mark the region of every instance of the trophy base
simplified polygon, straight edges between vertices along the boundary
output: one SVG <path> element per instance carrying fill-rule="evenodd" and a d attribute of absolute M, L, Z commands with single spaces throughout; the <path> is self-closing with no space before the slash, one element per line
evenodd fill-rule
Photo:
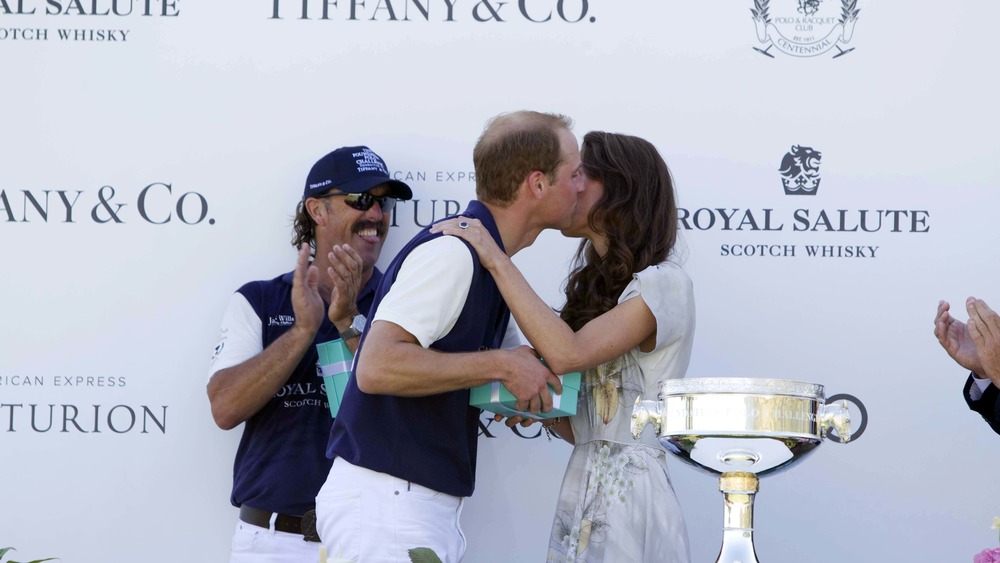
<path fill-rule="evenodd" d="M 734 471 L 722 473 L 719 480 L 719 487 L 724 496 L 724 526 L 723 543 L 716 563 L 758 563 L 753 542 L 753 499 L 759 487 L 759 481 L 755 473 Z"/>

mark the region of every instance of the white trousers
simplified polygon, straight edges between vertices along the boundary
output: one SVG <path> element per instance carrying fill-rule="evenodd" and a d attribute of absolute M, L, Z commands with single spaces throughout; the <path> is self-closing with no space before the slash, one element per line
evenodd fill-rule
<path fill-rule="evenodd" d="M 408 550 L 420 547 L 431 548 L 444 563 L 459 563 L 466 550 L 466 540 L 459 521 L 465 498 L 448 495 L 395 477 L 355 466 L 338 457 L 316 499 L 317 528 L 331 560 L 345 560 L 367 563 L 411 563 Z"/>
<path fill-rule="evenodd" d="M 302 534 L 293 534 L 263 528 L 239 521 L 236 527 L 232 542 L 230 563 L 318 563 L 320 550 L 320 543 L 304 541 Z"/>

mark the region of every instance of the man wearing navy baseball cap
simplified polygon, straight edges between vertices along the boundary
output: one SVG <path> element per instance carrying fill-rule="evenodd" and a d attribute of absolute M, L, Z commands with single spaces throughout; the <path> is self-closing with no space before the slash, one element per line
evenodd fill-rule
<path fill-rule="evenodd" d="M 314 508 L 315 498 L 332 465 L 325 452 L 332 421 L 327 398 L 317 373 L 317 344 L 340 338 L 355 352 L 382 273 L 375 266 L 386 236 L 395 202 L 412 198 L 410 186 L 391 178 L 384 159 L 364 145 L 337 148 L 317 161 L 308 174 L 294 222 L 293 246 L 300 249 L 295 270 L 270 280 L 248 282 L 234 294 L 222 322 L 221 337 L 213 356 L 207 389 L 214 421 L 226 431 L 245 422 L 235 461 L 231 503 L 241 509 L 231 551 L 230 563 L 315 563 L 319 550 Z"/>

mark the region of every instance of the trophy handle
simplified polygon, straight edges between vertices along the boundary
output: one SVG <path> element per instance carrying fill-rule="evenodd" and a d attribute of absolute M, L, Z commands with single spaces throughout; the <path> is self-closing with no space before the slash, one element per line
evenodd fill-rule
<path fill-rule="evenodd" d="M 837 434 L 831 433 L 825 436 L 825 438 L 835 442 L 846 443 L 850 440 L 856 442 L 864 433 L 867 427 L 868 421 L 868 414 L 866 406 L 858 397 L 848 394 L 841 393 L 833 395 L 827 398 L 828 405 L 832 405 L 839 400 L 840 405 L 835 408 L 843 408 L 849 406 L 851 411 L 857 416 L 849 416 L 847 421 L 848 427 L 846 434 L 839 426 L 831 425 L 837 430 Z"/>
<path fill-rule="evenodd" d="M 838 435 L 843 443 L 850 441 L 851 437 L 851 417 L 846 400 L 842 400 L 836 403 L 824 404 L 821 409 L 819 415 L 819 423 L 822 435 L 825 437 L 830 428 L 836 429 Z"/>
<path fill-rule="evenodd" d="M 647 424 L 652 424 L 657 436 L 660 434 L 662 423 L 662 416 L 659 401 L 644 401 L 640 395 L 634 403 L 631 426 L 632 435 L 634 439 L 638 439 Z"/>

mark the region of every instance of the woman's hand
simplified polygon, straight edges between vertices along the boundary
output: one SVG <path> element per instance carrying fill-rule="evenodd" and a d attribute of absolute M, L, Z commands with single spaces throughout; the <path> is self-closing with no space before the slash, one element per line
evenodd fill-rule
<path fill-rule="evenodd" d="M 489 232 L 478 219 L 459 216 L 436 223 L 431 227 L 430 232 L 456 236 L 470 243 L 478 255 L 481 263 L 487 270 L 494 272 L 495 268 L 505 261 L 509 261 L 509 257 L 501 250 Z"/>
<path fill-rule="evenodd" d="M 553 435 L 572 445 L 575 445 L 575 440 L 570 421 L 567 417 L 559 417 L 541 420 L 532 418 L 525 418 L 517 415 L 509 417 L 499 414 L 494 414 L 494 421 L 498 422 L 502 422 L 508 427 L 512 427 L 516 425 L 523 427 L 529 427 L 537 422 L 542 424 L 541 425 L 550 442 Z"/>
<path fill-rule="evenodd" d="M 519 424 L 523 427 L 528 427 L 540 420 L 532 418 L 527 418 L 517 415 L 506 417 L 501 414 L 494 414 L 494 421 L 498 422 L 502 422 L 508 427 L 512 427 Z"/>

